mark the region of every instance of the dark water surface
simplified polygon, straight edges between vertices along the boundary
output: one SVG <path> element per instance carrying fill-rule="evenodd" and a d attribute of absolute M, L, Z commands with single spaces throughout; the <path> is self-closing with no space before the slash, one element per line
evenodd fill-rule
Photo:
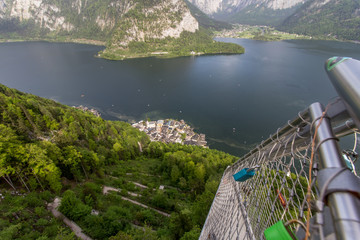
<path fill-rule="evenodd" d="M 93 57 L 102 47 L 87 45 L 63 43 L 30 42 L 18 43 L 0 43 L 0 83 L 19 90 L 55 100 L 68 105 L 84 105 L 98 109 L 105 119 L 132 121 L 147 118 L 154 120 L 165 118 L 183 119 L 194 127 L 198 133 L 205 133 L 210 147 L 240 155 L 246 151 L 256 143 L 266 138 L 311 103 L 318 101 L 324 104 L 337 95 L 326 75 L 324 68 L 325 60 L 333 56 L 346 56 L 360 59 L 360 44 L 323 41 L 296 40 L 279 42 L 265 42 L 241 39 L 220 39 L 224 41 L 239 43 L 245 47 L 246 53 L 242 55 L 187 57 L 172 59 L 134 59 L 122 61 L 110 61 Z"/>

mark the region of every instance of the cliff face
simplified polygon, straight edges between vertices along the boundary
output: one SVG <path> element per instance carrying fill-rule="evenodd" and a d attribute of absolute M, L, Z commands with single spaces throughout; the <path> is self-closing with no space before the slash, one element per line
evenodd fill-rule
<path fill-rule="evenodd" d="M 6 7 L 7 6 L 5 0 L 0 0 L 0 19 L 5 17 Z"/>
<path fill-rule="evenodd" d="M 282 10 L 291 8 L 297 5 L 305 2 L 307 0 L 188 0 L 193 4 L 200 8 L 204 12 L 210 15 L 219 14 L 226 12 L 230 13 L 237 12 L 249 6 L 253 6 L 258 8 L 261 7 L 265 7 L 272 10 Z"/>
<path fill-rule="evenodd" d="M 46 4 L 41 0 L 14 0 L 10 12 L 10 18 L 17 18 L 21 21 L 32 19 L 42 27 L 48 29 L 52 31 L 59 29 L 68 30 L 66 31 L 71 31 L 75 27 L 70 23 L 65 21 L 65 17 L 62 16 L 60 8 L 55 5 L 50 4 Z"/>
<path fill-rule="evenodd" d="M 0 23 L 16 32 L 19 28 L 12 26 L 21 24 L 33 28 L 35 27 L 43 33 L 48 35 L 53 33 L 75 37 L 94 38 L 107 40 L 114 34 L 112 38 L 121 41 L 113 44 L 126 45 L 132 41 L 143 41 L 148 38 L 152 38 L 179 37 L 183 31 L 195 32 L 199 28 L 198 23 L 192 16 L 189 10 L 183 0 L 167 0 L 163 1 L 153 0 L 104 0 L 100 1 L 94 0 L 70 0 L 66 1 L 48 0 L 0 0 Z"/>
<path fill-rule="evenodd" d="M 125 47 L 132 41 L 143 42 L 150 39 L 163 39 L 167 37 L 179 38 L 181 33 L 185 31 L 193 33 L 199 29 L 199 25 L 196 19 L 191 14 L 185 3 L 181 0 L 164 0 L 162 1 L 153 1 L 149 4 L 145 4 L 139 1 L 134 6 L 119 22 L 119 27 L 114 32 L 112 39 L 112 46 Z"/>
<path fill-rule="evenodd" d="M 89 29 L 105 31 L 105 30 L 110 31 L 115 26 L 117 19 L 127 12 L 131 7 L 131 0 L 105 0 L 100 2 L 95 0 L 73 0 L 68 1 L 46 0 L 0 0 L 0 19 L 4 22 L 17 20 L 22 23 L 32 21 L 36 26 L 43 30 L 46 30 L 51 32 L 56 31 L 74 32 L 81 33 L 89 32 Z"/>

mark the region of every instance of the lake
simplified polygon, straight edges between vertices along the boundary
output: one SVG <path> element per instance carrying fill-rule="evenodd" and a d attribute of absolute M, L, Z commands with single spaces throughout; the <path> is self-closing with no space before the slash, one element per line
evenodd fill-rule
<path fill-rule="evenodd" d="M 245 47 L 246 53 L 242 55 L 229 55 L 186 57 L 171 59 L 144 58 L 121 61 L 110 61 L 94 57 L 103 47 L 79 44 L 36 42 L 0 43 L 0 61 L 1 75 L 0 82 L 6 86 L 47 98 L 69 105 L 84 105 L 99 110 L 105 119 L 129 121 L 136 121 L 147 118 L 153 120 L 169 118 L 182 119 L 194 127 L 196 132 L 205 134 L 210 147 L 228 152 L 239 156 L 247 151 L 257 143 L 266 138 L 298 113 L 312 103 L 318 101 L 325 105 L 337 95 L 326 75 L 324 68 L 325 61 L 332 56 L 345 56 L 360 59 L 360 44 L 325 41 L 296 40 L 277 42 L 265 42 L 242 39 L 217 39 L 223 41 L 237 43 Z"/>

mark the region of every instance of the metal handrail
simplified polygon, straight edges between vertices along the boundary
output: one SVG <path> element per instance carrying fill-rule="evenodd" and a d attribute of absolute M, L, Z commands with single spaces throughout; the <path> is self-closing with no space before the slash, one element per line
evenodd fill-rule
<path fill-rule="evenodd" d="M 244 208 L 250 205 L 246 205 L 247 185 L 237 185 L 233 182 L 230 182 L 233 186 L 229 187 L 229 179 L 237 171 L 242 168 L 271 163 L 268 159 L 277 159 L 280 155 L 280 162 L 287 157 L 294 159 L 293 151 L 294 146 L 297 151 L 304 151 L 305 160 L 312 142 L 317 146 L 311 150 L 318 154 L 318 160 L 316 166 L 317 175 L 316 180 L 320 195 L 316 202 L 317 212 L 312 224 L 318 227 L 320 239 L 324 239 L 324 205 L 328 206 L 331 212 L 333 225 L 337 239 L 357 239 L 360 235 L 360 180 L 347 169 L 337 142 L 338 138 L 354 133 L 360 129 L 360 61 L 342 57 L 333 57 L 326 62 L 325 67 L 331 81 L 339 95 L 337 99 L 328 104 L 324 114 L 324 107 L 319 103 L 314 103 L 298 114 L 297 118 L 289 122 L 256 147 L 225 170 L 218 190 L 226 191 L 230 188 L 233 195 L 224 199 L 219 206 L 228 206 L 229 202 L 235 203 L 235 198 L 240 209 L 227 208 L 235 212 L 243 211 L 242 216 L 237 224 L 242 223 L 241 229 L 234 229 L 219 227 L 220 222 L 208 221 L 212 216 L 217 221 L 218 210 L 208 215 L 199 239 L 212 239 L 216 237 L 211 229 L 215 228 L 218 233 L 228 234 L 229 238 L 234 236 L 251 239 L 261 236 L 261 232 L 270 222 L 270 217 L 259 225 L 259 219 L 254 219 L 254 209 L 259 201 L 250 202 L 251 224 L 248 217 L 249 209 Z M 271 184 L 266 177 L 260 181 L 264 185 Z M 241 197 L 238 191 L 242 189 L 238 186 L 246 187 Z M 303 180 L 309 175 L 301 170 Z M 274 206 L 275 202 L 271 203 L 267 209 Z M 269 195 L 262 195 L 267 197 L 265 201 L 269 201 Z M 274 151 L 275 148 L 282 151 L 279 156 L 279 151 Z M 203 231 L 206 225 L 208 227 L 207 231 Z M 286 165 L 297 169 L 294 165 Z M 261 190 L 258 194 L 266 194 Z M 312 208 L 309 202 L 307 208 Z M 255 198 L 261 196 L 256 193 Z M 246 233 L 242 232 L 246 226 Z M 253 182 L 255 187 L 258 182 Z M 262 175 L 258 174 L 260 180 Z M 233 222 L 231 216 L 229 221 Z M 209 233 L 208 237 L 204 233 Z M 303 217 L 302 212 L 299 216 Z"/>

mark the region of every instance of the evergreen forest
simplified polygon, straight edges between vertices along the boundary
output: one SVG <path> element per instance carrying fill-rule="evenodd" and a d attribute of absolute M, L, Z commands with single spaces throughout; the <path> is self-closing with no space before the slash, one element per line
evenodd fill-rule
<path fill-rule="evenodd" d="M 325 4 L 320 4 L 321 7 L 312 7 L 315 3 L 319 4 L 320 1 L 310 0 L 305 3 L 298 11 L 286 19 L 279 27 L 280 30 L 288 32 L 318 37 L 322 36 L 322 38 L 345 40 L 354 40 L 359 41 L 360 37 L 360 19 L 359 15 L 360 3 L 358 0 L 351 0 L 331 1 Z"/>
<path fill-rule="evenodd" d="M 132 58 L 156 56 L 159 57 L 167 58 L 183 56 L 200 55 L 231 54 L 241 54 L 245 52 L 245 49 L 241 46 L 235 43 L 219 42 L 212 39 L 210 31 L 202 28 L 194 33 L 183 31 L 179 38 L 168 37 L 163 39 L 154 39 L 156 38 L 148 39 L 143 42 L 135 41 L 131 41 L 126 48 L 113 47 L 108 44 L 107 48 L 99 53 L 101 57 L 112 60 L 122 60 L 126 58 Z M 154 53 L 160 53 L 155 55 Z"/>

